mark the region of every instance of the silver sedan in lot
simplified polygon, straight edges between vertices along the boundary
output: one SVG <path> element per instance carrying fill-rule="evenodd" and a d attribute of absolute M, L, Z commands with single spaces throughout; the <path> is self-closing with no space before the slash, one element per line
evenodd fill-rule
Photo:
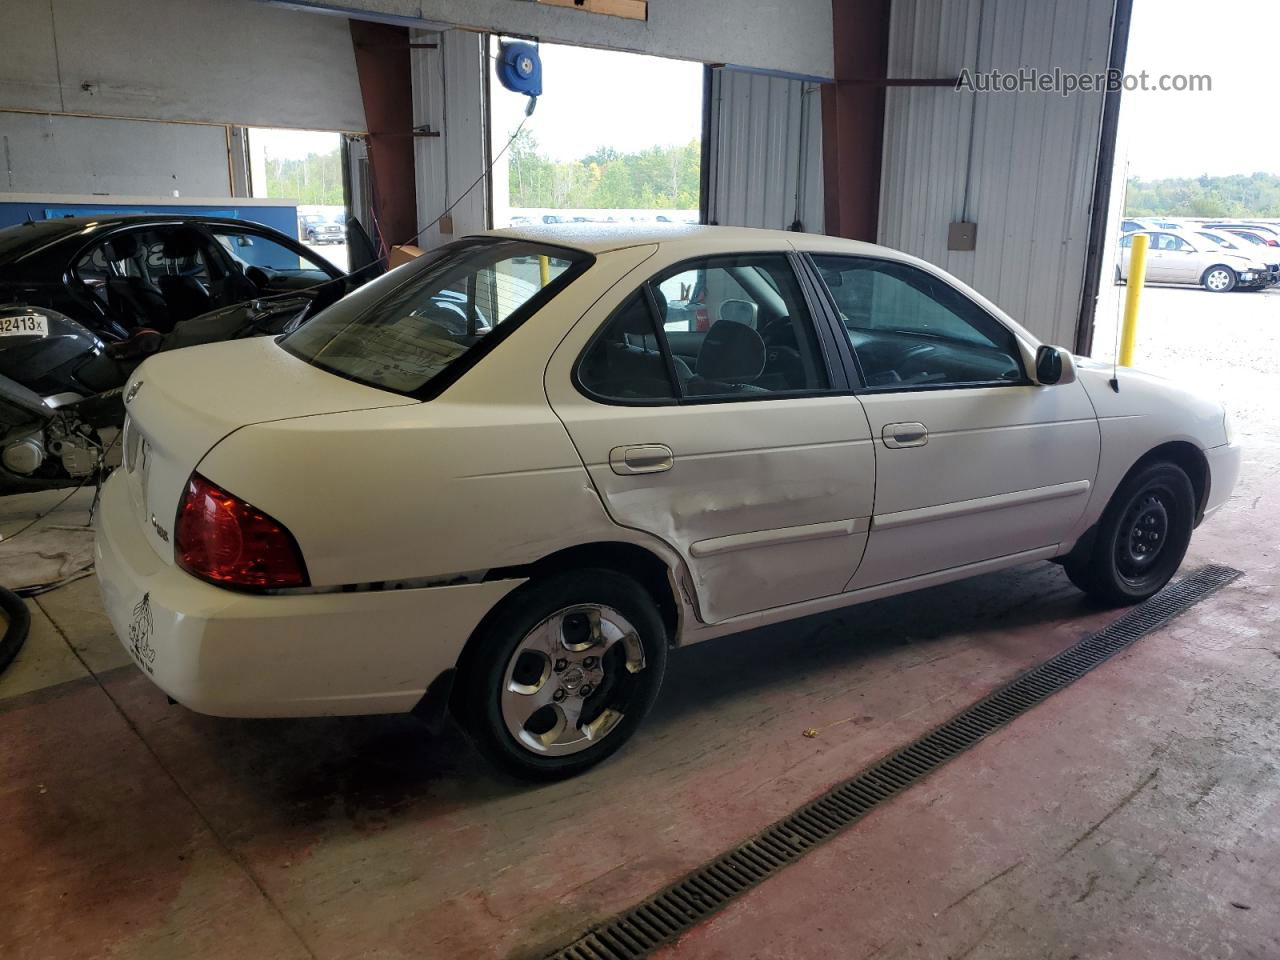
<path fill-rule="evenodd" d="M 1210 237 L 1187 231 L 1166 231 L 1144 230 L 1127 234 L 1121 238 L 1117 269 L 1117 281 L 1127 281 L 1134 236 L 1147 235 L 1150 239 L 1145 278 L 1152 282 L 1199 285 L 1212 292 L 1226 292 L 1236 289 L 1255 289 L 1267 286 L 1273 281 L 1269 265 L 1241 249 L 1228 249 Z"/>

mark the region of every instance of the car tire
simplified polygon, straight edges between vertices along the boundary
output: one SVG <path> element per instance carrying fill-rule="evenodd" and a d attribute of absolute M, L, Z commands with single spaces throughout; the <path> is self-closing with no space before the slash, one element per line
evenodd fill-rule
<path fill-rule="evenodd" d="M 1194 524 L 1195 492 L 1184 469 L 1168 461 L 1157 461 L 1140 467 L 1124 480 L 1105 509 L 1089 549 L 1070 555 L 1062 562 L 1070 581 L 1092 598 L 1111 607 L 1143 602 L 1165 586 L 1180 566 L 1189 545 Z"/>
<path fill-rule="evenodd" d="M 1229 292 L 1235 288 L 1237 283 L 1237 275 L 1230 267 L 1223 265 L 1214 265 L 1207 269 L 1202 276 L 1201 285 L 1210 292 L 1221 293 Z"/>
<path fill-rule="evenodd" d="M 501 770 L 525 780 L 555 780 L 577 775 L 612 755 L 633 735 L 658 695 L 666 665 L 668 636 L 661 614 L 648 592 L 627 576 L 605 569 L 583 569 L 528 583 L 506 598 L 478 630 L 460 664 L 452 700 L 454 712 L 482 754 Z"/>

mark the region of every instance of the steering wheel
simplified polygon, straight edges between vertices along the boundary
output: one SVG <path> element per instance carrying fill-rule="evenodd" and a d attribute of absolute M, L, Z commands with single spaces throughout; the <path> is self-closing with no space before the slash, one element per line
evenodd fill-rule
<path fill-rule="evenodd" d="M 261 290 L 266 289 L 270 283 L 270 277 L 261 267 L 254 265 L 249 265 L 244 272 L 245 276 L 257 287 Z"/>

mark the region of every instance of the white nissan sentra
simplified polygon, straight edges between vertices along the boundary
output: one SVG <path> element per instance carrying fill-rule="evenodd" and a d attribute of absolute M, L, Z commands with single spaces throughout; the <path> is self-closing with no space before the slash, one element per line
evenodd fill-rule
<path fill-rule="evenodd" d="M 454 242 L 369 284 L 285 336 L 203 346 L 151 357 L 128 384 L 124 463 L 106 482 L 97 521 L 97 567 L 108 614 L 131 655 L 161 689 L 194 711 L 223 716 L 301 716 L 453 710 L 483 751 L 504 768 L 533 778 L 571 775 L 608 756 L 633 734 L 658 693 L 670 647 L 1033 561 L 1057 560 L 1078 587 L 1110 604 L 1137 602 L 1163 587 L 1179 566 L 1195 526 L 1229 498 L 1241 462 L 1223 408 L 1158 377 L 1097 366 L 1037 340 L 982 296 L 927 263 L 878 246 L 819 236 L 714 227 L 633 229 L 560 227 L 498 232 Z"/>

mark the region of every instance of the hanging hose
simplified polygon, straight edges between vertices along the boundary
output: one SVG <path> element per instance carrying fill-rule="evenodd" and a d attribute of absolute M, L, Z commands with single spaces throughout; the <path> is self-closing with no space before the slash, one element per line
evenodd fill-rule
<path fill-rule="evenodd" d="M 0 643 L 0 673 L 9 666 L 24 644 L 30 628 L 30 614 L 23 600 L 10 590 L 0 587 L 0 611 L 7 622 Z"/>

